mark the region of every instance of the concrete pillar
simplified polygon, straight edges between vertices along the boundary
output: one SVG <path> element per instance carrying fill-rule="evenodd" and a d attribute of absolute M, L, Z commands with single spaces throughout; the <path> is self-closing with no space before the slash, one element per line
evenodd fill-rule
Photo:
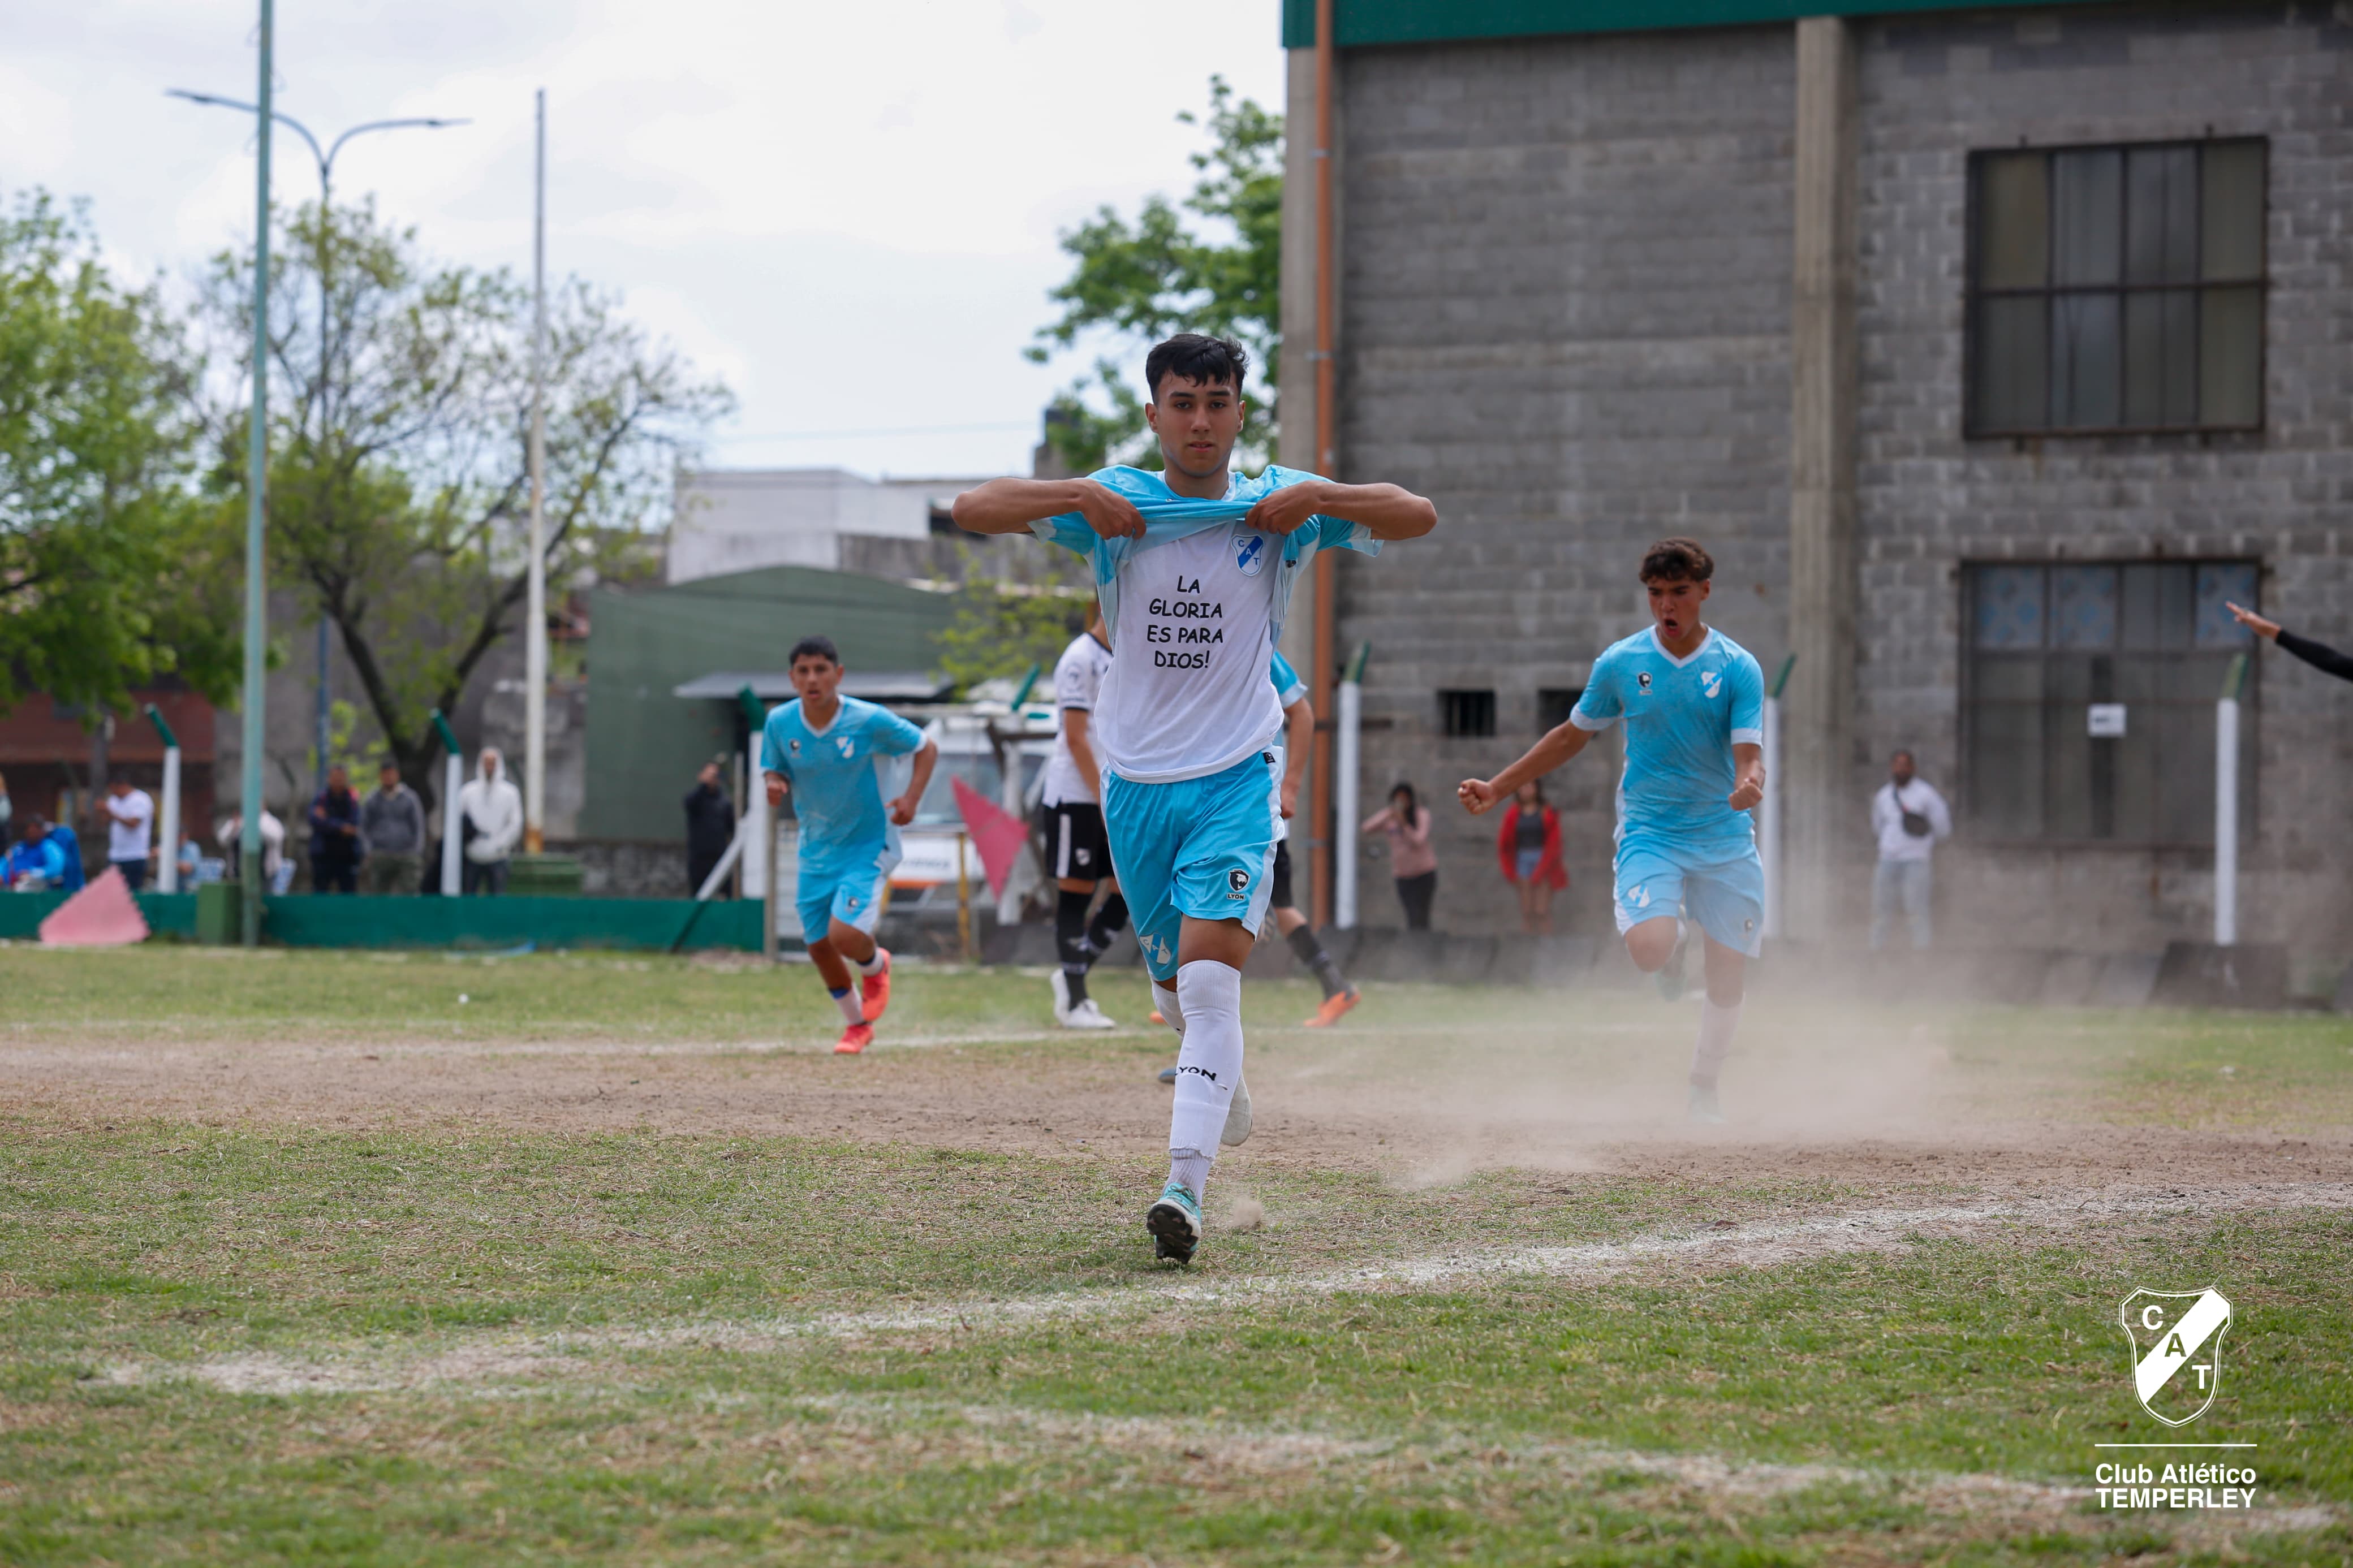
<path fill-rule="evenodd" d="M 1315 468 L 1315 299 L 1314 121 L 1315 59 L 1312 47 L 1286 51 L 1286 153 L 1282 220 L 1282 269 L 1280 289 L 1281 342 L 1278 372 L 1282 395 L 1282 425 L 1275 459 L 1282 466 L 1313 471 Z M 1286 658 L 1304 675 L 1311 670 L 1314 616 L 1314 584 L 1311 574 L 1304 574 L 1292 603 L 1282 647 Z"/>
<path fill-rule="evenodd" d="M 1789 647 L 1797 658 L 1782 708 L 1787 928 L 1801 942 L 1829 936 L 1849 889 L 1842 887 L 1860 828 L 1860 803 L 1850 800 L 1855 647 L 1855 426 L 1857 403 L 1856 221 L 1858 145 L 1854 50 L 1851 28 L 1841 17 L 1804 17 L 1796 24 L 1795 246 L 1791 309 L 1792 413 Z"/>

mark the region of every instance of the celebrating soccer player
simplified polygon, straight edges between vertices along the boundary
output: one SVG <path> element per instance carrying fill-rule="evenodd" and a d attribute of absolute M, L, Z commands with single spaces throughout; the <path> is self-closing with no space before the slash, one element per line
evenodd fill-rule
<path fill-rule="evenodd" d="M 797 902 L 808 951 L 846 1022 L 835 1052 L 857 1055 L 870 1043 L 891 998 L 890 955 L 874 939 L 890 873 L 901 859 L 900 826 L 911 822 L 937 761 L 937 745 L 913 723 L 872 703 L 838 693 L 844 668 L 832 641 L 811 636 L 794 646 L 787 664 L 797 699 L 772 710 L 764 727 L 761 764 L 771 809 L 792 793 L 799 826 Z M 913 760 L 906 789 L 885 805 L 882 782 L 894 759 L 911 754 Z"/>
<path fill-rule="evenodd" d="M 1672 537 L 1651 546 L 1640 567 L 1654 625 L 1605 649 L 1569 718 L 1493 779 L 1462 781 L 1458 796 L 1474 816 L 1510 797 L 1522 784 L 1561 766 L 1583 750 L 1590 736 L 1622 720 L 1626 726 L 1626 761 L 1619 795 L 1615 884 L 1616 923 L 1638 968 L 1655 974 L 1670 1000 L 1682 994 L 1687 916 L 1704 933 L 1705 993 L 1690 1075 L 1689 1113 L 1695 1121 L 1720 1122 L 1716 1081 L 1737 1024 L 1746 961 L 1759 952 L 1764 879 L 1748 812 L 1763 799 L 1763 679 L 1756 658 L 1700 618 L 1712 587 L 1713 558 L 1694 541 Z"/>
<path fill-rule="evenodd" d="M 1267 909 L 1280 824 L 1281 706 L 1268 672 L 1294 580 L 1319 549 L 1351 548 L 1377 554 L 1379 542 L 1427 534 L 1437 520 L 1430 502 L 1393 485 L 1345 485 L 1279 466 L 1245 479 L 1229 467 L 1244 423 L 1245 352 L 1222 340 L 1186 333 L 1155 346 L 1145 360 L 1146 416 L 1166 466 L 1161 474 L 1117 466 L 1075 480 L 995 479 L 956 498 L 954 518 L 967 531 L 994 534 L 1030 531 L 1090 560 L 1113 649 L 1089 730 L 1103 772 L 1103 807 L 1113 863 L 1134 921 L 1159 1008 L 1182 1037 L 1171 1121 L 1169 1178 L 1145 1218 L 1160 1257 L 1189 1263 L 1202 1236 L 1200 1199 L 1243 1068 L 1240 974 Z"/>

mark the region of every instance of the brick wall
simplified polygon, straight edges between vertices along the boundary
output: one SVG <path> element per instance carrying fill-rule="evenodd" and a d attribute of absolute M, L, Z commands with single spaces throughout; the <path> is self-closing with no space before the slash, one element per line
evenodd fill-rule
<path fill-rule="evenodd" d="M 2353 501 L 2353 313 L 2348 313 L 2348 216 L 2353 210 L 2353 30 L 2313 7 L 2136 8 L 1867 24 L 1861 34 L 1860 307 L 1858 799 L 1876 784 L 1886 752 L 1908 744 L 1940 784 L 1958 777 L 1962 561 L 2008 558 L 2108 559 L 2214 554 L 2262 557 L 2265 605 L 2291 625 L 2329 640 L 2353 640 L 2353 573 L 2346 531 Z M 1966 163 L 1973 148 L 2199 137 L 2209 133 L 2271 139 L 2266 428 L 2253 437 L 1963 441 L 1961 436 Z M 2353 955 L 2342 779 L 2353 749 L 2353 691 L 2264 648 L 2249 763 L 2259 832 L 2242 849 L 2242 937 Z M 1944 916 L 1977 940 L 2122 949 L 2206 936 L 2211 923 L 2211 853 L 1972 847 L 1966 829 L 1942 867 Z"/>
<path fill-rule="evenodd" d="M 1359 51 L 1343 58 L 1340 445 L 1344 478 L 1392 479 L 1432 496 L 1442 516 L 1440 541 L 1395 546 L 1379 561 L 1342 560 L 1339 642 L 1375 644 L 1366 690 L 1365 786 L 1368 798 L 1400 777 L 1440 797 L 1438 925 L 1466 932 L 1516 929 L 1516 908 L 1494 865 L 1493 817 L 1473 823 L 1450 799 L 1456 780 L 1498 768 L 1536 736 L 1539 689 L 1579 686 L 1600 647 L 1648 623 L 1633 570 L 1643 545 L 1668 531 L 1699 536 L 1720 560 L 1715 617 L 1769 667 L 1780 657 L 1786 612 L 1792 50 L 1785 27 Z M 1614 740 L 1555 777 L 1574 886 L 1559 910 L 1575 930 L 1607 930 Z M 1498 691 L 1498 736 L 1483 742 L 1443 739 L 1435 691 L 1453 686 Z M 1383 862 L 1363 861 L 1366 923 L 1397 923 Z"/>

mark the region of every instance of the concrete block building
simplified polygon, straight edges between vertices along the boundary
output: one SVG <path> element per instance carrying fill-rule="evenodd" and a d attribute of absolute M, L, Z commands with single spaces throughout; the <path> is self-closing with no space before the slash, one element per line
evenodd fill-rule
<path fill-rule="evenodd" d="M 2210 932 L 2214 892 L 2214 703 L 2234 655 L 2250 656 L 2242 781 L 2242 937 L 2353 958 L 2353 838 L 2344 833 L 2353 690 L 2248 639 L 2221 606 L 2236 598 L 2326 641 L 2353 639 L 2353 12 L 2324 4 L 2052 4 L 1946 10 L 1898 0 L 1808 16 L 1775 0 L 1335 0 L 1333 462 L 1340 478 L 1396 479 L 1436 499 L 1442 532 L 1335 572 L 1332 649 L 1370 641 L 1362 785 L 1368 804 L 1400 777 L 1441 798 L 1462 775 L 1491 772 L 1567 712 L 1601 647 L 1647 624 L 1634 563 L 1656 536 L 1695 535 L 1719 562 L 1710 618 L 1773 671 L 1794 654 L 1783 713 L 1788 930 L 1799 941 L 1854 942 L 1868 910 L 1867 800 L 1898 746 L 1955 802 L 1957 837 L 1940 855 L 1940 920 L 1957 943 L 2137 950 Z M 1314 4 L 1288 0 L 1292 126 L 1285 239 L 1284 461 L 1314 466 Z M 1563 907 L 1573 927 L 1606 931 L 1614 761 L 1589 753 L 1556 779 L 1576 886 Z M 1444 804 L 1438 924 L 1475 932 L 1515 924 L 1491 832 Z M 1366 923 L 1394 923 L 1378 863 L 1365 863 Z M 2092 734 L 2092 707 L 2124 707 L 2123 733 Z M 1315 616 L 1294 612 L 1287 639 L 1305 658 Z"/>

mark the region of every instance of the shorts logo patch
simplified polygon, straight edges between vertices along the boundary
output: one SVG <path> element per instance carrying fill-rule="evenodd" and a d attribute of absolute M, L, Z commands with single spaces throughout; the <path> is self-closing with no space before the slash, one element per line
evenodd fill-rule
<path fill-rule="evenodd" d="M 1648 671 L 1638 672 L 1638 688 L 1644 692 L 1648 692 L 1651 685 L 1651 677 Z"/>
<path fill-rule="evenodd" d="M 861 900 L 854 895 L 844 895 L 844 902 L 847 908 L 853 912 L 859 909 Z"/>
<path fill-rule="evenodd" d="M 1245 869 L 1235 868 L 1229 871 L 1229 899 L 1239 900 L 1246 897 L 1250 883 L 1250 875 Z"/>
<path fill-rule="evenodd" d="M 1263 535 L 1245 532 L 1237 536 L 1235 542 L 1235 567 L 1244 577 L 1256 577 L 1262 570 L 1267 558 L 1267 542 Z"/>

